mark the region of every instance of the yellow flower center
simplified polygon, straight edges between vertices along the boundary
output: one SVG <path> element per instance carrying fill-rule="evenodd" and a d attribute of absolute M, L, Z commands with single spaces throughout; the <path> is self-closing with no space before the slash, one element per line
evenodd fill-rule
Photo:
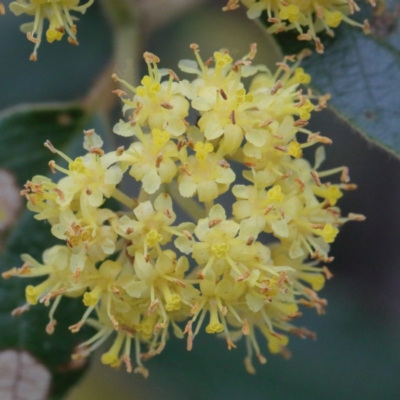
<path fill-rule="evenodd" d="M 330 224 L 326 224 L 324 227 L 324 228 L 321 233 L 321 235 L 326 243 L 333 243 L 338 233 L 338 229 Z"/>
<path fill-rule="evenodd" d="M 309 99 L 307 99 L 304 105 L 300 108 L 299 115 L 302 120 L 309 120 L 311 117 L 311 113 L 314 109 L 314 105 L 311 103 Z"/>
<path fill-rule="evenodd" d="M 206 332 L 210 334 L 221 333 L 224 329 L 223 325 L 220 323 L 218 315 L 218 311 L 215 303 L 214 303 L 210 305 L 210 321 L 206 328 Z"/>
<path fill-rule="evenodd" d="M 284 195 L 281 191 L 281 186 L 279 185 L 277 185 L 268 191 L 268 199 L 273 201 L 276 202 L 280 202 L 284 199 Z"/>
<path fill-rule="evenodd" d="M 305 73 L 303 68 L 298 68 L 296 70 L 295 69 L 294 78 L 297 83 L 304 84 L 309 84 L 311 81 L 311 77 L 309 74 Z"/>
<path fill-rule="evenodd" d="M 69 169 L 71 172 L 75 172 L 79 173 L 84 174 L 86 170 L 83 160 L 80 156 L 73 161 L 74 162 L 69 163 Z"/>
<path fill-rule="evenodd" d="M 230 54 L 226 54 L 219 52 L 215 52 L 214 55 L 215 62 L 217 67 L 220 68 L 232 63 L 233 60 L 232 59 L 229 55 Z"/>
<path fill-rule="evenodd" d="M 297 141 L 293 140 L 294 141 L 291 141 L 287 149 L 289 155 L 290 155 L 295 158 L 301 158 L 303 154 L 301 147 L 301 146 Z"/>
<path fill-rule="evenodd" d="M 325 187 L 319 187 L 317 186 L 313 187 L 313 193 L 317 196 L 325 198 L 329 201 L 332 206 L 336 205 L 338 199 L 340 199 L 343 195 L 342 191 L 341 191 L 337 185 L 331 185 L 333 186 Z"/>
<path fill-rule="evenodd" d="M 160 234 L 154 229 L 151 230 L 151 231 L 147 233 L 146 238 L 147 245 L 150 247 L 153 247 L 162 240 L 163 236 Z"/>
<path fill-rule="evenodd" d="M 289 5 L 288 7 L 284 7 L 280 10 L 279 17 L 284 20 L 288 19 L 292 23 L 297 21 L 299 18 L 299 9 L 297 6 L 293 5 Z"/>
<path fill-rule="evenodd" d="M 194 149 L 196 153 L 196 158 L 199 160 L 205 160 L 207 156 L 207 154 L 212 152 L 214 150 L 214 146 L 210 143 L 207 143 L 197 142 L 194 148 Z"/>
<path fill-rule="evenodd" d="M 181 307 L 181 300 L 179 295 L 177 294 L 172 294 L 167 301 L 165 307 L 167 311 L 172 311 L 179 310 Z"/>
<path fill-rule="evenodd" d="M 144 86 L 139 86 L 137 89 L 137 94 L 142 97 L 148 95 L 156 94 L 157 93 L 161 90 L 161 86 L 159 82 L 154 82 L 150 76 L 146 75 L 146 77 L 145 75 L 140 83 Z"/>
<path fill-rule="evenodd" d="M 153 137 L 153 141 L 158 147 L 162 147 L 163 146 L 168 142 L 170 138 L 170 134 L 166 131 L 162 131 L 159 129 L 153 129 L 152 131 Z"/>
<path fill-rule="evenodd" d="M 225 243 L 215 243 L 211 245 L 211 250 L 217 258 L 221 258 L 226 257 L 227 254 L 230 248 L 229 244 Z"/>
<path fill-rule="evenodd" d="M 338 27 L 341 22 L 343 18 L 343 16 L 341 12 L 337 11 L 332 12 L 325 10 L 324 16 L 325 14 L 325 20 L 328 26 L 334 28 Z"/>

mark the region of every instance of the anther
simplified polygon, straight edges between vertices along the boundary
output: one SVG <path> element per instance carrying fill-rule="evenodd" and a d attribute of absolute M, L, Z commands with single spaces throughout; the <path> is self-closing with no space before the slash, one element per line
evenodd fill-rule
<path fill-rule="evenodd" d="M 334 276 L 328 268 L 329 267 L 323 266 L 323 268 L 322 269 L 326 277 L 327 280 L 328 278 L 328 280 L 332 278 Z"/>
<path fill-rule="evenodd" d="M 143 55 L 144 59 L 147 64 L 155 63 L 159 63 L 160 61 L 159 57 L 158 57 L 152 53 L 148 52 L 145 52 Z"/>
<path fill-rule="evenodd" d="M 52 173 L 55 174 L 56 172 L 55 165 L 56 165 L 54 160 L 51 160 L 48 164 L 50 168 Z"/>
<path fill-rule="evenodd" d="M 193 341 L 194 335 L 192 329 L 192 325 L 193 321 L 191 319 L 187 324 L 183 333 L 186 334 L 186 333 L 188 334 L 187 345 L 187 350 L 190 351 L 192 350 L 193 346 Z"/>
<path fill-rule="evenodd" d="M 305 188 L 305 184 L 304 183 L 300 178 L 296 178 L 295 181 L 295 182 L 299 187 L 301 192 L 304 192 Z"/>
<path fill-rule="evenodd" d="M 230 115 L 231 121 L 233 125 L 236 125 L 235 110 L 232 110 L 231 114 Z"/>
<path fill-rule="evenodd" d="M 204 64 L 207 68 L 213 61 L 213 58 L 211 57 L 205 61 Z"/>
<path fill-rule="evenodd" d="M 156 168 L 159 168 L 163 160 L 163 153 L 161 152 L 157 155 L 156 162 Z"/>
<path fill-rule="evenodd" d="M 191 235 L 189 231 L 185 230 L 182 231 L 185 236 L 190 240 L 188 241 L 192 241 L 193 240 L 193 236 Z"/>
<path fill-rule="evenodd" d="M 168 68 L 168 72 L 172 77 L 175 81 L 179 82 L 180 80 L 176 73 L 173 70 L 169 69 Z"/>
<path fill-rule="evenodd" d="M 293 125 L 296 127 L 306 127 L 304 126 L 308 125 L 308 121 L 300 119 L 299 119 L 295 121 Z"/>
<path fill-rule="evenodd" d="M 371 28 L 368 20 L 366 20 L 368 19 L 364 20 L 363 25 L 363 30 L 365 34 L 370 34 L 371 32 Z"/>
<path fill-rule="evenodd" d="M 28 32 L 27 35 L 27 39 L 32 42 L 36 44 L 40 43 L 40 40 L 39 39 L 34 37 L 32 34 L 32 32 Z M 37 60 L 33 60 L 31 61 L 35 61 Z M 36 55 L 35 56 L 36 58 Z"/>
<path fill-rule="evenodd" d="M 349 172 L 349 168 L 347 167 L 343 167 L 343 168 L 340 179 L 342 181 L 340 182 L 348 183 L 350 181 Z"/>
<path fill-rule="evenodd" d="M 317 53 L 322 54 L 323 54 L 324 50 L 324 47 L 319 38 L 315 38 L 315 44 Z"/>
<path fill-rule="evenodd" d="M 117 90 L 113 90 L 112 93 L 117 95 L 117 96 L 121 98 L 128 95 L 127 94 L 125 91 L 124 91 L 120 89 L 115 89 Z"/>
<path fill-rule="evenodd" d="M 250 271 L 247 271 L 245 272 L 234 280 L 237 282 L 241 282 L 246 280 L 250 275 Z"/>
<path fill-rule="evenodd" d="M 223 168 L 230 168 L 230 164 L 225 160 L 223 159 L 219 161 L 218 164 L 220 166 Z"/>
<path fill-rule="evenodd" d="M 283 62 L 279 62 L 275 64 L 283 70 L 288 73 L 292 72 L 291 71 L 290 67 L 287 64 Z"/>
<path fill-rule="evenodd" d="M 275 121 L 273 118 L 271 118 L 259 124 L 260 129 L 261 128 L 269 126 L 269 125 Z"/>
<path fill-rule="evenodd" d="M 310 173 L 317 186 L 321 186 L 321 182 L 319 178 L 318 173 L 315 171 L 310 171 Z"/>
<path fill-rule="evenodd" d="M 250 330 L 248 321 L 246 320 L 248 319 L 244 319 L 243 323 L 242 332 L 246 336 L 250 334 Z"/>
<path fill-rule="evenodd" d="M 210 220 L 208 226 L 209 224 L 209 228 L 213 228 L 214 227 L 222 221 L 221 219 L 217 218 L 216 219 Z"/>
<path fill-rule="evenodd" d="M 274 86 L 270 89 L 270 94 L 272 95 L 276 94 L 278 90 L 284 86 L 283 82 L 279 80 L 278 80 Z M 285 64 L 284 64 L 284 65 L 288 66 Z M 279 63 L 282 64 L 284 63 Z M 289 70 L 290 72 L 290 69 Z"/>
<path fill-rule="evenodd" d="M 52 152 L 52 153 L 57 154 L 57 152 L 55 148 L 49 140 L 46 140 L 44 144 L 44 146 Z"/>
<path fill-rule="evenodd" d="M 14 309 L 13 311 L 12 309 L 11 315 L 14 317 L 19 316 L 25 312 L 29 311 L 30 306 L 27 304 L 26 304 L 22 306 Z"/>
<path fill-rule="evenodd" d="M 218 90 L 221 95 L 221 97 L 225 100 L 229 99 L 228 98 L 224 90 L 222 88 Z"/>
<path fill-rule="evenodd" d="M 104 150 L 100 149 L 102 148 L 93 147 L 89 149 L 89 151 L 91 154 L 100 155 L 98 156 L 103 156 L 105 154 Z"/>
<path fill-rule="evenodd" d="M 79 42 L 77 40 L 70 37 L 68 37 L 68 42 L 73 45 L 78 46 L 79 44 Z"/>
<path fill-rule="evenodd" d="M 52 189 L 56 192 L 62 202 L 63 200 L 64 202 L 65 198 L 64 193 L 59 189 L 57 188 Z"/>
<path fill-rule="evenodd" d="M 231 11 L 236 9 L 240 7 L 239 2 L 239 0 L 229 0 L 227 4 L 227 5 L 222 8 L 223 11 Z"/>
<path fill-rule="evenodd" d="M 361 222 L 366 220 L 366 218 L 365 216 L 361 214 L 350 213 L 349 212 L 348 219 L 352 221 L 357 221 Z"/>
<path fill-rule="evenodd" d="M 251 236 L 247 239 L 246 244 L 248 246 L 249 246 L 253 244 L 255 240 L 255 238 Z"/>
<path fill-rule="evenodd" d="M 54 333 L 55 327 L 57 323 L 57 321 L 56 320 L 52 320 L 47 324 L 46 329 L 46 333 L 50 335 Z"/>
<path fill-rule="evenodd" d="M 148 316 L 150 316 L 155 310 L 158 306 L 159 304 L 159 300 L 157 299 L 153 301 L 148 308 L 147 313 Z"/>
<path fill-rule="evenodd" d="M 165 102 L 160 104 L 164 109 L 171 110 L 174 108 L 173 106 Z"/>
<path fill-rule="evenodd" d="M 312 39 L 312 36 L 310 31 L 306 32 L 308 33 L 301 33 L 301 34 L 297 36 L 297 40 L 307 40 L 307 41 Z"/>
<path fill-rule="evenodd" d="M 82 327 L 84 323 L 81 321 L 73 325 L 69 326 L 69 328 L 68 328 L 72 333 L 76 333 L 79 332 Z"/>
<path fill-rule="evenodd" d="M 187 286 L 188 285 L 183 282 L 177 279 L 173 279 L 174 284 L 175 283 L 179 286 L 183 288 L 186 288 Z"/>
<path fill-rule="evenodd" d="M 164 209 L 163 211 L 166 216 L 170 219 L 174 218 L 173 217 L 173 216 L 170 210 L 168 209 Z"/>

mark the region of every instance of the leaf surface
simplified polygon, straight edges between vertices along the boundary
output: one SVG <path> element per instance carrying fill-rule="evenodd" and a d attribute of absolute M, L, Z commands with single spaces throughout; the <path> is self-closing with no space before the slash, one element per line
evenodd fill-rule
<path fill-rule="evenodd" d="M 77 322 L 85 310 L 81 300 L 63 298 L 55 314 L 57 325 L 53 335 L 49 335 L 44 331 L 48 321 L 49 309 L 40 303 L 18 317 L 11 316 L 12 310 L 25 304 L 25 288 L 28 283 L 36 284 L 44 278 L 31 279 L 12 278 L 8 280 L 0 279 L 0 326 L 7 328 L 0 330 L 0 353 L 12 349 L 29 353 L 50 371 L 52 378 L 50 395 L 54 398 L 61 396 L 84 372 L 86 363 L 72 362 L 71 354 L 76 346 L 87 338 L 90 331 L 87 327 L 76 334 L 71 334 L 67 327 Z M 42 145 L 47 138 L 60 150 L 67 148 L 73 152 L 78 149 L 77 142 L 82 143 L 82 131 L 99 123 L 90 118 L 79 104 L 59 105 L 50 106 L 20 107 L 9 110 L 0 115 L 0 168 L 5 168 L 13 174 L 19 187 L 28 179 L 37 174 L 49 174 L 48 162 L 55 157 Z M 51 235 L 49 223 L 35 220 L 31 211 L 24 211 L 19 222 L 7 239 L 3 251 L 0 255 L 0 273 L 22 265 L 20 254 L 27 253 L 41 262 L 43 250 L 56 244 L 56 239 Z M 17 394 L 13 394 L 12 400 L 17 400 Z M 83 148 L 80 144 L 79 151 Z"/>

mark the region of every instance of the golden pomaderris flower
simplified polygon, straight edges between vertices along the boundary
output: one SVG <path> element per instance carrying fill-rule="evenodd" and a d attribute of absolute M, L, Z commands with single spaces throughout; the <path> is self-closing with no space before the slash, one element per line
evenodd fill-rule
<path fill-rule="evenodd" d="M 332 37 L 335 35 L 333 29 L 336 28 L 343 22 L 363 29 L 365 33 L 370 33 L 370 26 L 367 19 L 362 24 L 348 17 L 360 10 L 355 0 L 249 0 L 229 0 L 223 10 L 228 11 L 238 9 L 241 3 L 248 8 L 247 14 L 250 19 L 255 19 L 261 16 L 262 12 L 266 12 L 268 21 L 271 25 L 267 30 L 272 33 L 277 33 L 285 31 L 294 30 L 299 33 L 298 40 L 314 40 L 317 52 L 323 53 L 324 49 L 323 45 L 317 34 L 325 30 Z M 376 0 L 369 0 L 369 2 L 374 8 L 376 5 Z"/>
<path fill-rule="evenodd" d="M 149 72 L 136 87 L 112 75 L 124 87 L 114 91 L 123 100 L 125 117 L 113 127 L 116 134 L 133 138 L 129 147 L 106 152 L 102 149 L 103 141 L 94 131 L 85 131 L 84 144 L 86 153 L 74 159 L 58 150 L 48 141 L 44 144 L 60 161 L 49 161 L 50 170 L 65 174 L 57 183 L 45 176 L 34 176 L 22 192 L 37 220 L 46 220 L 61 244 L 45 250 L 42 262 L 23 254 L 23 266 L 4 272 L 3 277 L 45 277 L 41 283 L 26 287 L 26 302 L 16 313 L 39 303 L 50 307 L 47 331 L 50 335 L 56 327 L 57 306 L 63 297 L 81 297 L 86 310 L 69 329 L 78 332 L 85 323 L 99 331 L 80 347 L 74 358 L 85 357 L 113 335 L 114 343 L 101 357 L 102 363 L 115 367 L 125 363 L 127 370 L 149 375 L 143 361 L 162 352 L 171 333 L 180 338 L 186 337 L 188 350 L 192 349 L 197 335 L 202 331 L 225 338 L 228 349 L 234 349 L 242 336 L 247 343 L 246 369 L 253 374 L 253 354 L 262 363 L 267 362 L 258 338 L 265 337 L 270 352 L 289 357 L 288 343 L 291 332 L 303 338 L 315 338 L 315 334 L 304 328 L 297 328 L 293 322 L 301 316 L 301 306 L 310 307 L 323 314 L 327 302 L 316 294 L 333 275 L 325 265 L 333 260 L 328 251 L 341 225 L 350 220 L 362 221 L 364 217 L 355 213 L 343 217 L 337 205 L 344 191 L 355 189 L 344 166 L 327 170 L 320 169 L 325 157 L 324 146 L 333 143 L 330 139 L 306 128 L 312 114 L 325 108 L 328 96 L 317 97 L 299 87 L 312 79 L 299 65 L 301 57 L 286 57 L 272 74 L 264 65 L 253 65 L 257 45 L 252 44 L 249 54 L 236 61 L 223 49 L 203 62 L 198 45 L 192 44 L 195 60 L 182 60 L 178 67 L 194 79 L 181 81 L 176 72 L 159 68 L 160 60 L 154 54 L 144 53 Z M 132 176 L 133 184 L 141 187 L 138 198 L 131 198 L 118 188 L 124 174 Z M 313 164 L 303 158 L 303 149 L 318 144 Z M 116 211 L 107 207 L 109 197 L 125 205 L 124 211 Z M 176 211 L 179 207 L 188 212 L 190 220 L 178 221 Z M 190 112 L 198 116 L 196 124 L 188 118 Z M 240 173 L 248 183 L 236 183 Z M 329 181 L 335 175 L 339 178 L 337 184 Z M 251 84 L 243 83 L 250 76 Z"/>
<path fill-rule="evenodd" d="M 10 4 L 10 10 L 17 16 L 22 14 L 26 14 L 34 17 L 34 21 L 21 25 L 22 32 L 26 33 L 28 39 L 35 44 L 33 52 L 29 58 L 33 61 L 37 61 L 37 52 L 42 40 L 44 32 L 44 21 L 49 19 L 49 26 L 46 31 L 46 38 L 49 43 L 56 41 L 60 41 L 66 32 L 68 38 L 68 42 L 74 45 L 78 45 L 77 36 L 77 28 L 74 21 L 78 20 L 72 13 L 76 12 L 84 14 L 88 8 L 93 4 L 94 0 L 89 0 L 84 4 L 80 4 L 82 0 L 16 0 Z"/>

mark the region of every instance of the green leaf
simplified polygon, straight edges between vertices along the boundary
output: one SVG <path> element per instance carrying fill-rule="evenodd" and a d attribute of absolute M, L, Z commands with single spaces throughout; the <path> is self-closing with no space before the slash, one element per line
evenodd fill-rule
<path fill-rule="evenodd" d="M 398 128 L 400 124 L 400 100 L 399 91 L 397 86 L 400 81 L 400 32 L 396 27 L 398 16 L 394 9 L 399 1 L 393 0 L 388 2 L 386 11 L 380 16 L 368 15 L 363 11 L 351 17 L 360 21 L 367 17 L 370 21 L 373 34 L 365 35 L 362 30 L 343 23 L 335 31 L 335 38 L 330 38 L 325 34 L 320 34 L 326 50 L 322 55 L 314 52 L 312 56 L 303 61 L 304 68 L 312 77 L 311 85 L 315 91 L 321 94 L 330 93 L 332 97 L 328 104 L 340 117 L 348 122 L 368 139 L 381 146 L 391 152 L 400 155 L 400 137 Z M 275 36 L 284 53 L 289 54 L 297 53 L 306 46 L 310 47 L 310 43 L 301 42 L 296 40 L 297 33 L 288 32 Z"/>
<path fill-rule="evenodd" d="M 67 327 L 77 322 L 84 311 L 84 307 L 80 299 L 62 299 L 55 316 L 57 324 L 54 334 L 50 336 L 44 331 L 48 321 L 49 309 L 43 305 L 34 306 L 27 312 L 18 317 L 11 317 L 12 310 L 25 304 L 24 290 L 26 285 L 37 280 L 13 278 L 8 280 L 0 279 L 0 326 L 6 327 L 0 330 L 0 351 L 10 348 L 28 352 L 48 368 L 52 375 L 51 396 L 56 397 L 62 396 L 66 391 L 84 372 L 86 365 L 81 365 L 71 362 L 71 354 L 76 346 L 87 338 L 90 331 L 87 327 L 76 334 L 71 334 Z M 75 148 L 74 142 L 82 143 L 82 131 L 86 128 L 97 127 L 100 121 L 90 118 L 79 104 L 69 104 L 67 105 L 37 106 L 33 108 L 15 108 L 0 115 L 0 168 L 5 168 L 14 174 L 19 186 L 36 174 L 47 174 L 49 170 L 48 161 L 54 157 L 42 144 L 48 138 L 58 148 Z M 0 256 L 0 273 L 21 264 L 20 253 L 28 253 L 40 261 L 44 250 L 57 243 L 50 231 L 50 226 L 42 221 L 34 220 L 32 212 L 26 211 L 6 242 L 5 250 Z"/>
<path fill-rule="evenodd" d="M 400 154 L 400 137 L 398 128 L 400 123 L 400 96 L 396 86 L 400 79 L 400 51 L 388 45 L 386 41 L 372 36 L 365 36 L 363 32 L 344 25 L 337 33 L 337 40 L 328 47 L 323 55 L 315 54 L 304 62 L 304 67 L 312 76 L 312 85 L 319 93 L 331 93 L 330 105 L 342 118 L 346 120 L 369 139 L 390 151 Z"/>
<path fill-rule="evenodd" d="M 11 170 L 16 176 L 17 181 L 20 186 L 35 174 L 45 174 L 49 172 L 48 162 L 51 158 L 49 150 L 42 145 L 49 138 L 56 148 L 65 147 L 76 133 L 83 130 L 87 117 L 82 107 L 78 104 L 59 105 L 58 104 L 47 105 L 14 107 L 0 114 L 0 167 Z"/>

